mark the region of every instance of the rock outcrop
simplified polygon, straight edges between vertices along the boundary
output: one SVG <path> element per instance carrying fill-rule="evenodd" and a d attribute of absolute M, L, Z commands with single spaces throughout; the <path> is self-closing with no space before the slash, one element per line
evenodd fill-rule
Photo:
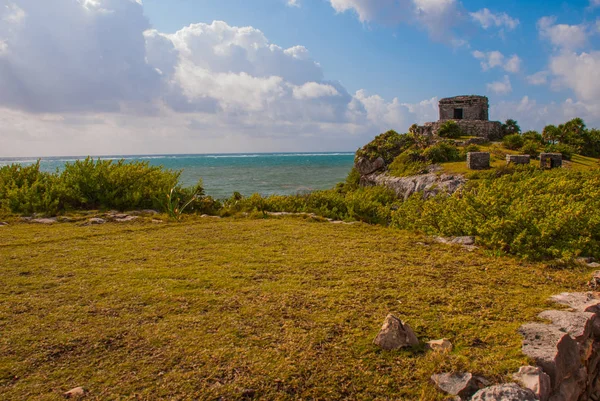
<path fill-rule="evenodd" d="M 434 374 L 431 378 L 438 389 L 451 395 L 457 396 L 461 399 L 467 399 L 489 384 L 485 379 L 475 376 L 470 373 L 444 373 L 440 374 Z"/>
<path fill-rule="evenodd" d="M 522 388 L 515 384 L 504 384 L 481 389 L 470 399 L 473 401 L 536 401 L 537 399 L 534 393 L 530 390 Z"/>
<path fill-rule="evenodd" d="M 361 176 L 360 184 L 363 186 L 384 186 L 394 191 L 399 198 L 406 199 L 415 193 L 422 192 L 425 198 L 429 198 L 437 195 L 441 193 L 446 193 L 451 194 L 457 191 L 467 181 L 464 177 L 460 175 L 438 174 L 434 173 L 405 177 L 393 177 L 386 173 L 379 174 L 374 173 Z"/>

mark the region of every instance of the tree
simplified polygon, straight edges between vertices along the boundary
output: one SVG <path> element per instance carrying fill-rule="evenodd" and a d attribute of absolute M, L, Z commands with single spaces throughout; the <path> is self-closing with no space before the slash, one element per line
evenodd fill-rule
<path fill-rule="evenodd" d="M 521 133 L 521 129 L 516 120 L 510 119 L 509 119 L 502 125 L 504 136 L 516 134 L 520 134 Z"/>

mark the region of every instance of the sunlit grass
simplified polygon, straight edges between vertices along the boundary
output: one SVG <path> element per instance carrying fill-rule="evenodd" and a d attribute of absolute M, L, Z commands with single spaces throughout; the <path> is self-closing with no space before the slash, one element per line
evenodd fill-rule
<path fill-rule="evenodd" d="M 430 385 L 429 376 L 435 372 L 467 370 L 500 381 L 527 361 L 520 352 L 521 341 L 516 329 L 547 307 L 548 296 L 567 290 L 583 290 L 588 272 L 556 269 L 437 244 L 419 235 L 365 224 L 337 225 L 300 219 L 184 219 L 183 223 L 154 224 L 145 221 L 84 227 L 69 223 L 46 226 L 18 224 L 0 228 L 0 398 L 8 400 L 58 400 L 70 387 L 83 386 L 90 390 L 89 399 L 239 399 L 253 394 L 256 399 L 445 399 Z M 394 313 L 408 321 L 422 341 L 447 337 L 456 345 L 452 354 L 437 355 L 419 350 L 384 352 L 371 344 L 387 313 Z"/>

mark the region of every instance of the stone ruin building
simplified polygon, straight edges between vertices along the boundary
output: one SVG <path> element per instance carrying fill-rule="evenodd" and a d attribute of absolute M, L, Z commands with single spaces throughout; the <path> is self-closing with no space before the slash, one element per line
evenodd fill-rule
<path fill-rule="evenodd" d="M 439 100 L 439 113 L 440 117 L 439 121 L 426 123 L 417 130 L 422 134 L 429 135 L 435 135 L 443 124 L 451 120 L 455 121 L 466 135 L 484 138 L 488 140 L 496 140 L 502 138 L 502 123 L 497 121 L 489 121 L 489 101 L 487 97 L 483 96 L 456 96 L 458 97 L 446 98 Z"/>

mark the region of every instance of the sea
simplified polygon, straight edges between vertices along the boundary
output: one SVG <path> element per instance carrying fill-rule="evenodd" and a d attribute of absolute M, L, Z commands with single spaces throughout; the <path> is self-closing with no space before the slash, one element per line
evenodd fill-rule
<path fill-rule="evenodd" d="M 218 199 L 229 198 L 235 190 L 245 196 L 256 193 L 267 196 L 275 194 L 286 195 L 311 192 L 317 190 L 333 188 L 338 182 L 343 182 L 353 166 L 354 153 L 346 152 L 335 153 L 271 153 L 176 155 L 146 155 L 100 156 L 94 158 L 109 160 L 147 161 L 151 165 L 182 171 L 180 182 L 185 186 L 192 186 L 202 178 L 206 194 Z M 60 171 L 65 164 L 86 157 L 42 157 L 40 164 L 41 169 L 49 172 Z M 0 158 L 0 167 L 15 163 L 26 165 L 35 163 L 39 158 Z"/>

